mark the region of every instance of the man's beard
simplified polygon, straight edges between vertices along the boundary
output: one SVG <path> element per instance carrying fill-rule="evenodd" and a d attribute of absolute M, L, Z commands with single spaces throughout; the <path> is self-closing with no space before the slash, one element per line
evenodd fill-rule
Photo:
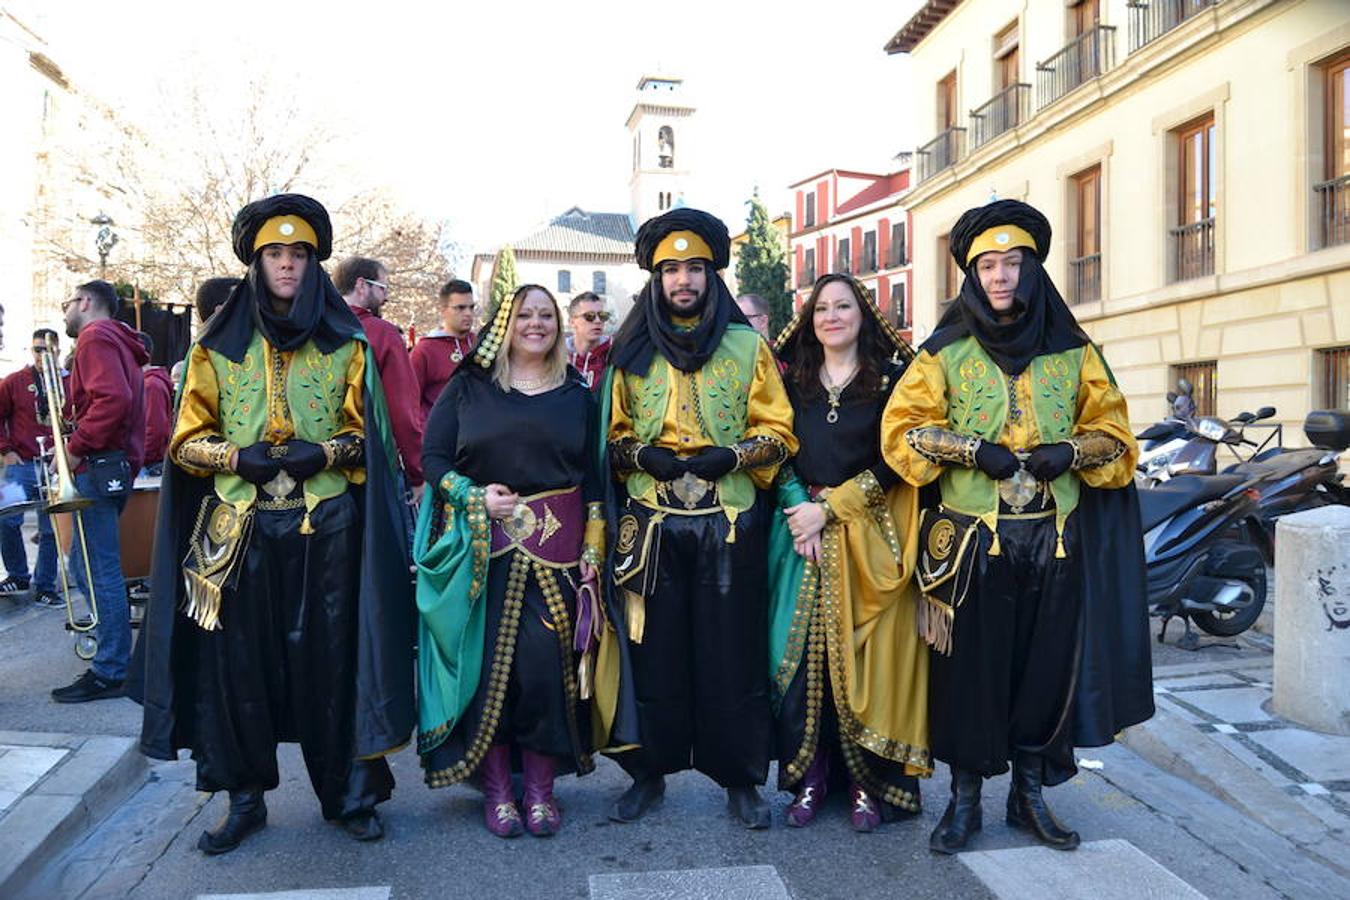
<path fill-rule="evenodd" d="M 663 310 L 671 316 L 686 318 L 701 317 L 706 307 L 710 291 L 709 285 L 705 287 L 694 304 L 688 307 L 677 307 L 666 295 L 662 287 L 658 284 L 658 296 Z"/>
<path fill-rule="evenodd" d="M 67 320 L 65 328 L 66 335 L 74 340 L 78 338 L 80 328 L 78 322 Z"/>

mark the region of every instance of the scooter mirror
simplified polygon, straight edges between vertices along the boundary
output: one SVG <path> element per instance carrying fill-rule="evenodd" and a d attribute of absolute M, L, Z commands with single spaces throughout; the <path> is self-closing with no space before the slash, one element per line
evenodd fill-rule
<path fill-rule="evenodd" d="M 1247 411 L 1243 411 L 1234 417 L 1232 421 L 1243 424 L 1247 424 L 1258 417 L 1252 413 Z"/>
<path fill-rule="evenodd" d="M 1269 406 L 1264 406 L 1257 410 L 1255 417 L 1256 420 L 1269 418 L 1275 415 L 1277 411 L 1276 408 Z"/>

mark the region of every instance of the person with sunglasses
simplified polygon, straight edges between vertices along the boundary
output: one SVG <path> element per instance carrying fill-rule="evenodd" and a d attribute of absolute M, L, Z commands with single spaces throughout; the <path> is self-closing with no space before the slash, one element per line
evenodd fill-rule
<path fill-rule="evenodd" d="M 611 314 L 606 310 L 604 301 L 597 294 L 587 291 L 575 295 L 568 306 L 572 332 L 567 341 L 570 364 L 580 373 L 592 391 L 597 390 L 608 361 L 611 339 L 605 333 Z"/>
<path fill-rule="evenodd" d="M 419 339 L 409 355 L 420 390 L 421 414 L 424 422 L 440 394 L 460 364 L 475 347 L 474 325 L 477 307 L 472 284 L 459 279 L 452 279 L 443 285 L 438 293 L 443 327 L 434 330 Z"/>

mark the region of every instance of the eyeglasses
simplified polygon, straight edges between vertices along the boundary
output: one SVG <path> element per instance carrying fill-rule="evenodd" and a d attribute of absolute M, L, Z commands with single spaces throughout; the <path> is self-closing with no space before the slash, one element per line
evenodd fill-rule
<path fill-rule="evenodd" d="M 71 306 L 80 302 L 85 298 L 78 296 L 71 298 L 61 304 L 61 310 L 63 314 L 68 311 Z"/>
<path fill-rule="evenodd" d="M 606 322 L 611 318 L 611 314 L 607 311 L 588 311 L 575 314 L 589 323 L 593 323 L 597 321 Z"/>
<path fill-rule="evenodd" d="M 380 281 L 372 280 L 374 279 L 362 278 L 369 285 L 379 288 L 387 293 L 389 289 L 388 284 Z"/>

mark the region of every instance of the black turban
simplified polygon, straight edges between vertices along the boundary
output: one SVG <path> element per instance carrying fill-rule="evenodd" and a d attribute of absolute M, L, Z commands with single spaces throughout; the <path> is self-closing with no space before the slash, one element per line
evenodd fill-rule
<path fill-rule="evenodd" d="M 244 278 L 232 291 L 206 326 L 199 343 L 237 363 L 242 361 L 257 328 L 276 350 L 295 351 L 311 340 L 322 353 L 331 353 L 362 332 L 361 325 L 336 289 L 320 262 L 331 254 L 332 227 L 327 211 L 317 200 L 298 194 L 281 194 L 248 204 L 237 214 L 231 234 L 235 253 L 249 266 Z M 298 215 L 313 227 L 318 240 L 304 272 L 298 292 L 285 313 L 274 307 L 253 243 L 260 228 L 270 218 L 286 215 Z"/>
<path fill-rule="evenodd" d="M 715 270 L 724 270 L 730 264 L 730 237 L 725 223 L 714 215 L 695 209 L 679 208 L 648 220 L 640 228 L 636 237 L 635 248 L 636 261 L 643 270 L 652 271 L 653 265 L 652 256 L 660 242 L 668 235 L 677 231 L 691 231 L 702 237 L 712 251 L 713 256 L 711 261 Z"/>
<path fill-rule="evenodd" d="M 1014 200 L 1000 200 L 965 212 L 950 232 L 950 250 L 965 275 L 957 300 L 947 309 L 932 337 L 920 348 L 934 354 L 962 337 L 972 335 L 1003 372 L 1014 377 L 1020 374 L 1036 356 L 1061 352 L 1090 343 L 1043 267 L 1051 242 L 1051 227 L 1045 216 L 1030 205 Z M 989 229 L 1008 225 L 1015 225 L 1030 234 L 1037 244 L 1035 252 L 1024 252 L 1010 321 L 1000 321 L 981 285 L 973 260 L 967 265 L 966 256 L 976 238 Z"/>
<path fill-rule="evenodd" d="M 720 344 L 729 323 L 750 326 L 718 272 L 729 264 L 730 241 L 726 225 L 715 216 L 699 210 L 680 208 L 651 219 L 642 225 L 636 238 L 635 256 L 642 269 L 652 270 L 652 256 L 662 240 L 674 231 L 692 231 L 704 239 L 713 253 L 713 270 L 707 273 L 707 290 L 698 311 L 699 321 L 691 328 L 676 327 L 672 320 L 673 311 L 663 293 L 659 274 L 653 273 L 614 337 L 609 360 L 617 369 L 645 376 L 657 351 L 681 372 L 693 372 L 702 367 Z"/>
<path fill-rule="evenodd" d="M 332 249 L 332 225 L 326 209 L 317 201 L 302 194 L 280 194 L 246 204 L 236 216 L 232 228 L 232 241 L 234 252 L 243 264 L 250 265 L 255 253 L 254 242 L 258 232 L 267 221 L 277 216 L 294 215 L 305 220 L 314 230 L 319 243 L 314 249 L 320 262 L 330 257 Z"/>

